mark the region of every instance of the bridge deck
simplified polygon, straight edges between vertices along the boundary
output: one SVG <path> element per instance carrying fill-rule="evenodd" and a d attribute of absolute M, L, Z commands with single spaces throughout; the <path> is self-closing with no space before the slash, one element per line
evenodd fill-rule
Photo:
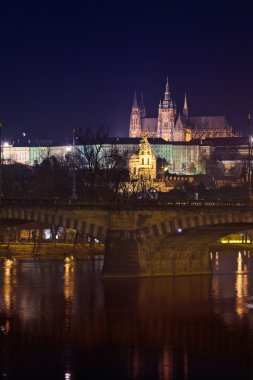
<path fill-rule="evenodd" d="M 211 199 L 201 200 L 137 200 L 108 202 L 100 201 L 61 200 L 49 199 L 3 199 L 1 202 L 1 208 L 10 207 L 44 208 L 63 209 L 80 209 L 78 210 L 87 209 L 114 210 L 126 210 L 130 209 L 139 210 L 155 210 L 153 209 L 161 210 L 183 208 L 192 208 L 196 209 L 201 208 L 234 208 L 253 209 L 253 204 L 247 200 L 243 199 L 223 200 L 213 200 Z"/>

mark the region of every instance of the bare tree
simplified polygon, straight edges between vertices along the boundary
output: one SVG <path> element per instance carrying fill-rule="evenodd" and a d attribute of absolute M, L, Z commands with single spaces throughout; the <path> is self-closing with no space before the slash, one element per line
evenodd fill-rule
<path fill-rule="evenodd" d="M 122 183 L 128 179 L 128 172 L 127 168 L 128 158 L 128 152 L 121 153 L 119 150 L 111 145 L 109 139 L 109 128 L 101 127 L 93 131 L 89 128 L 79 132 L 77 136 L 78 140 L 78 144 L 76 146 L 75 160 L 77 164 L 79 186 L 80 190 L 85 192 L 85 196 L 91 198 L 98 198 L 102 199 L 115 198 L 121 193 L 121 189 Z"/>

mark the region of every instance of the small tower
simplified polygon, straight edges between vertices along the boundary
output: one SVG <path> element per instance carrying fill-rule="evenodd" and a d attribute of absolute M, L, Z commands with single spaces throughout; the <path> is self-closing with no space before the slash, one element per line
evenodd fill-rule
<path fill-rule="evenodd" d="M 152 150 L 146 134 L 142 136 L 140 140 L 138 152 L 133 154 L 130 158 L 129 163 L 129 169 L 131 176 L 138 177 L 142 177 L 142 179 L 153 180 L 156 176 L 156 158 Z"/>
<path fill-rule="evenodd" d="M 139 106 L 138 106 L 136 93 L 135 91 L 134 98 L 131 113 L 130 118 L 129 137 L 140 137 L 141 135 L 141 110 Z"/>
<path fill-rule="evenodd" d="M 157 136 L 158 137 L 164 138 L 162 139 L 173 141 L 173 133 L 175 121 L 176 109 L 171 98 L 169 87 L 168 79 L 167 77 L 164 99 L 162 103 L 160 101 L 158 112 Z"/>
<path fill-rule="evenodd" d="M 188 118 L 188 110 L 187 99 L 186 94 L 185 92 L 184 103 L 183 112 L 183 116 L 184 116 Z"/>

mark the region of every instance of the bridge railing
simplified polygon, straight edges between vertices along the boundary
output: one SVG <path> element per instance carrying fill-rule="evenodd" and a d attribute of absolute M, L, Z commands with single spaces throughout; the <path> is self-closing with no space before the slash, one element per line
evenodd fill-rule
<path fill-rule="evenodd" d="M 243 209 L 248 208 L 252 208 L 252 206 L 248 200 L 242 199 L 219 200 L 215 199 L 187 200 L 177 199 L 147 200 L 139 199 L 110 201 L 110 202 L 98 200 L 99 201 L 70 200 L 48 199 L 3 199 L 0 204 L 1 209 L 10 207 L 15 208 L 41 208 L 46 209 L 50 208 L 57 209 L 103 209 L 107 210 L 138 209 L 163 209 L 161 210 L 177 208 L 194 208 L 196 209 L 205 207 L 206 208 L 232 208 L 236 209 L 241 208 Z"/>

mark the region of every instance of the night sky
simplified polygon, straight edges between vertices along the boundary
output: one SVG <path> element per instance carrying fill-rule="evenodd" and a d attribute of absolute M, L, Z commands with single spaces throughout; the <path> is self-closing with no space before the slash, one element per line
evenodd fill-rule
<path fill-rule="evenodd" d="M 190 115 L 212 115 L 225 114 L 235 130 L 245 131 L 247 123 L 247 113 L 253 110 L 253 20 L 251 7 L 245 3 L 206 2 L 160 1 L 105 1 L 61 2 L 0 0 L 0 43 L 1 49 L 0 72 L 0 116 L 4 125 L 3 134 L 5 138 L 14 137 L 24 131 L 37 138 L 52 138 L 63 141 L 70 137 L 72 128 L 110 126 L 112 135 L 127 136 L 130 112 L 134 91 L 143 91 L 148 116 L 156 118 L 159 100 L 163 96 L 166 78 L 168 74 L 172 97 L 176 101 L 178 111 L 182 109 L 184 92 L 187 92 Z"/>

